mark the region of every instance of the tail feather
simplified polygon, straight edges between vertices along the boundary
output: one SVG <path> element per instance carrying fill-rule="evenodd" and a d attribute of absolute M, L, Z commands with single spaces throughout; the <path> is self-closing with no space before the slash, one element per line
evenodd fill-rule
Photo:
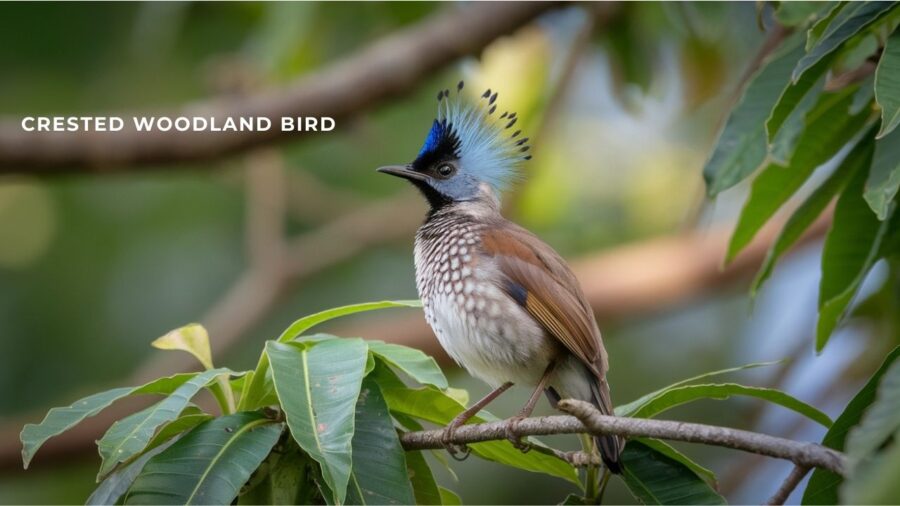
<path fill-rule="evenodd" d="M 595 443 L 599 451 L 602 460 L 611 473 L 616 474 L 620 474 L 623 468 L 620 459 L 620 455 L 625 442 L 620 437 L 612 435 L 594 436 Z M 608 386 L 604 378 L 591 384 L 592 402 L 598 409 L 604 415 L 614 416 L 611 399 Z"/>

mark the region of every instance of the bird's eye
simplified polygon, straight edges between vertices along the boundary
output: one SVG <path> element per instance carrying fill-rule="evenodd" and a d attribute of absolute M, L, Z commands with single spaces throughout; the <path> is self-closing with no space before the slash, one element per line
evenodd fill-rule
<path fill-rule="evenodd" d="M 446 178 L 450 176 L 454 173 L 455 169 L 451 164 L 444 163 L 438 166 L 437 171 L 439 175 Z"/>

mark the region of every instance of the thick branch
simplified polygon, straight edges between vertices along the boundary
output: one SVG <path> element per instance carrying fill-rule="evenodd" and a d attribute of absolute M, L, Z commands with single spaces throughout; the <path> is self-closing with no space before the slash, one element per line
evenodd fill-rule
<path fill-rule="evenodd" d="M 549 416 L 523 419 L 517 426 L 517 434 L 522 436 L 583 433 L 620 435 L 626 437 L 648 437 L 721 446 L 791 461 L 799 466 L 823 468 L 841 475 L 846 475 L 846 457 L 841 453 L 816 443 L 802 442 L 731 428 L 701 424 L 672 421 L 604 416 L 589 403 L 568 399 L 559 402 L 559 408 L 575 416 Z M 507 439 L 507 421 L 497 421 L 463 426 L 454 431 L 451 443 L 464 444 Z M 400 436 L 401 442 L 406 450 L 436 449 L 442 448 L 443 429 L 405 433 Z"/>
<path fill-rule="evenodd" d="M 130 166 L 207 160 L 285 138 L 301 139 L 307 135 L 280 131 L 280 116 L 331 116 L 338 122 L 360 113 L 390 98 L 410 91 L 415 85 L 438 69 L 464 56 L 476 53 L 498 37 L 513 31 L 555 5 L 548 2 L 492 2 L 475 4 L 461 8 L 449 8 L 409 28 L 397 32 L 321 70 L 303 77 L 287 87 L 257 94 L 225 97 L 187 105 L 180 109 L 156 114 L 176 117 L 182 115 L 220 118 L 220 123 L 227 117 L 268 117 L 274 126 L 267 132 L 137 132 L 130 121 L 126 121 L 124 130 L 117 132 L 89 132 L 39 133 L 22 131 L 20 119 L 8 118 L 0 122 L 0 173 L 28 172 L 45 174 L 67 172 L 101 172 Z M 606 11 L 611 13 L 615 6 L 610 3 Z"/>

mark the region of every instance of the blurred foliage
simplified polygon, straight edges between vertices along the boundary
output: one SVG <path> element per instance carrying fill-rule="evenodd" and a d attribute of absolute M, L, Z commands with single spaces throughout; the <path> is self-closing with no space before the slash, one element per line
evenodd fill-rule
<path fill-rule="evenodd" d="M 854 313 L 852 305 L 870 272 L 880 260 L 894 260 L 900 253 L 900 215 L 897 204 L 900 181 L 900 120 L 900 52 L 893 45 L 899 42 L 900 2 L 833 2 L 801 5 L 779 4 L 776 17 L 796 30 L 749 81 L 739 104 L 735 107 L 704 170 L 709 195 L 714 196 L 758 171 L 730 242 L 726 261 L 732 260 L 775 213 L 804 185 L 815 185 L 814 172 L 827 172 L 827 177 L 794 212 L 773 245 L 752 289 L 754 293 L 769 276 L 777 259 L 825 209 L 831 200 L 837 200 L 822 252 L 815 349 L 821 353 L 837 327 L 851 314 L 868 316 L 881 325 L 893 347 L 900 333 L 896 326 L 897 300 L 881 298 L 882 305 L 868 304 Z M 805 491 L 804 503 L 891 503 L 900 499 L 895 481 L 885 478 L 900 469 L 900 443 L 894 434 L 900 427 L 897 380 L 899 368 L 890 366 L 899 353 L 896 348 L 859 394 L 848 405 L 822 443 L 842 450 L 849 430 L 847 449 L 852 465 L 846 482 L 832 473 L 816 470 Z M 895 290 L 896 262 L 887 261 L 887 291 Z M 874 70 L 875 80 L 867 78 Z"/>

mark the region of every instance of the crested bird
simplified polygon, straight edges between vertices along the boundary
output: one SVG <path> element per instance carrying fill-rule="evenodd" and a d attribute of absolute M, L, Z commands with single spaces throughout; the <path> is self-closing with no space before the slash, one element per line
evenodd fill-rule
<path fill-rule="evenodd" d="M 501 215 L 499 196 L 516 175 L 520 164 L 530 159 L 528 139 L 516 127 L 517 113 L 497 112 L 498 94 L 488 89 L 476 100 L 467 99 L 462 92 L 465 83 L 459 82 L 454 93 L 445 88 L 437 93 L 438 113 L 416 158 L 410 164 L 381 167 L 377 171 L 409 180 L 423 195 L 431 207 L 415 238 L 415 278 L 427 321 L 446 353 L 473 375 L 487 382 L 494 390 L 457 416 L 444 430 L 444 444 L 455 458 L 459 450 L 449 443 L 454 431 L 514 384 L 535 387 L 523 409 L 507 423 L 507 436 L 519 449 L 528 450 L 514 432 L 518 422 L 531 414 L 543 391 L 553 407 L 562 397 L 589 401 L 605 415 L 614 415 L 607 378 L 608 359 L 595 318 L 576 277 L 561 256 L 536 236 Z M 623 442 L 615 436 L 604 435 L 593 438 L 605 465 L 613 473 L 621 472 L 620 453 Z"/>

